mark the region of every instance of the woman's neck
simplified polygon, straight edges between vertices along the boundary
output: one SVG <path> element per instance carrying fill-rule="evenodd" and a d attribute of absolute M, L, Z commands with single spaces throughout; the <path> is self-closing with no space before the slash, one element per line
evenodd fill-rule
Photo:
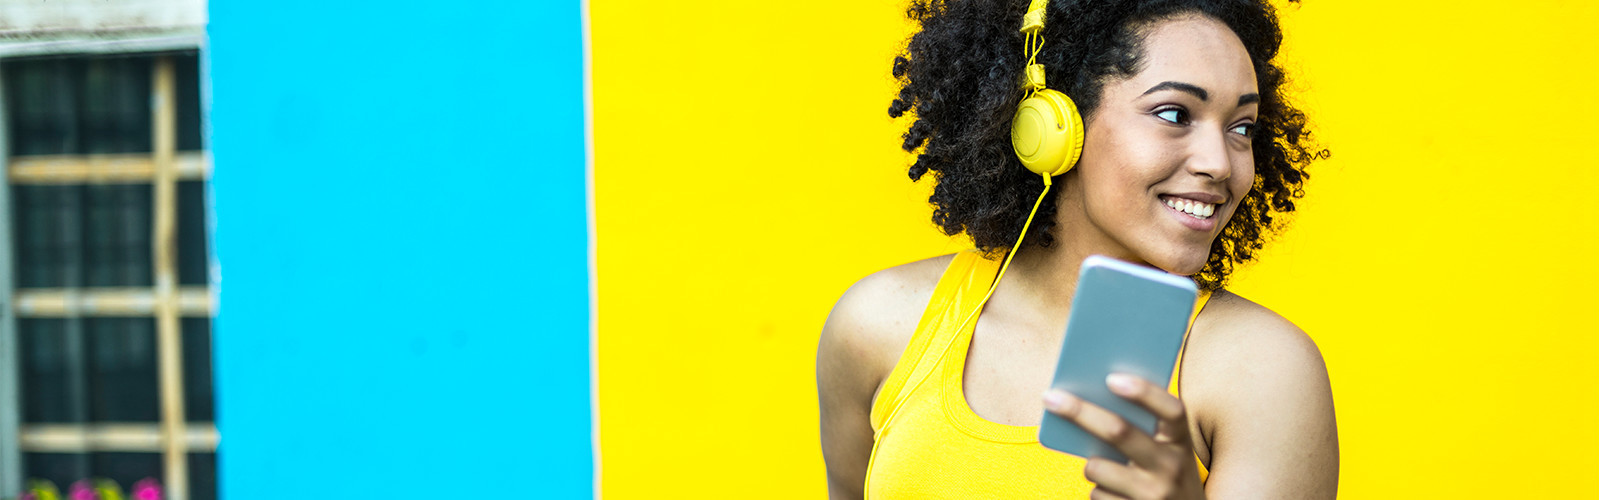
<path fill-rule="evenodd" d="M 1089 223 L 1077 184 L 1069 181 L 1058 184 L 1062 191 L 1057 197 L 1056 223 L 1052 229 L 1053 241 L 1051 246 L 1043 247 L 1029 241 L 1024 242 L 995 292 L 998 299 L 1004 291 L 1004 300 L 1045 315 L 1065 317 L 1075 292 L 1081 264 L 1089 255 L 1100 254 L 1119 259 L 1137 261 L 1132 255 L 1125 255 L 1125 249 Z"/>

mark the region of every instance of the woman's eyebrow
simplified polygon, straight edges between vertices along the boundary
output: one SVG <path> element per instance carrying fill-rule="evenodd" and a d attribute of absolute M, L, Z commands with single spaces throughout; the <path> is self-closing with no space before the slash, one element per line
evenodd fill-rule
<path fill-rule="evenodd" d="M 1164 81 L 1152 87 L 1144 92 L 1141 96 L 1164 90 L 1175 90 L 1185 92 L 1193 95 L 1202 101 L 1207 101 L 1209 96 L 1208 91 L 1196 85 L 1181 82 L 1171 81 Z M 1242 107 L 1248 104 L 1259 103 L 1261 99 L 1259 93 L 1252 93 L 1241 95 L 1238 101 L 1238 106 Z"/>
<path fill-rule="evenodd" d="M 1190 93 L 1202 101 L 1208 101 L 1208 92 L 1204 89 L 1195 85 L 1181 82 L 1171 81 L 1164 81 L 1150 88 L 1141 95 L 1147 95 L 1158 91 L 1167 90 L 1175 90 Z"/>

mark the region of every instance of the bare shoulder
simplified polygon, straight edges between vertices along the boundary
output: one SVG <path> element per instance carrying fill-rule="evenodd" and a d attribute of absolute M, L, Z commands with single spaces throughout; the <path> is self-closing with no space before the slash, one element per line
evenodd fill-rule
<path fill-rule="evenodd" d="M 953 256 L 947 255 L 897 266 L 874 273 L 858 281 L 843 294 L 830 313 L 819 339 L 816 362 L 821 440 L 831 498 L 861 498 L 873 440 L 873 432 L 869 422 L 872 400 L 878 387 L 887 376 L 913 334 L 916 325 L 940 278 Z"/>
<path fill-rule="evenodd" d="M 1318 369 L 1322 369 L 1322 357 L 1316 345 L 1308 335 L 1292 322 L 1267 308 L 1226 290 L 1218 290 L 1197 319 L 1188 354 L 1205 361 L 1209 368 L 1226 368 L 1228 373 L 1274 369 L 1285 369 L 1313 365 Z"/>
<path fill-rule="evenodd" d="M 1237 409 L 1242 401 L 1256 399 L 1274 392 L 1316 390 L 1328 392 L 1326 369 L 1320 351 L 1312 339 L 1295 324 L 1267 308 L 1231 292 L 1219 289 L 1196 320 L 1186 353 L 1184 389 L 1199 399 L 1198 403 L 1221 403 L 1205 414 L 1216 415 L 1223 409 Z"/>
<path fill-rule="evenodd" d="M 1225 290 L 1218 291 L 1196 320 L 1184 362 L 1184 398 L 1205 442 L 1195 444 L 1213 473 L 1206 486 L 1209 494 L 1273 493 L 1266 496 L 1305 498 L 1331 498 L 1337 487 L 1338 447 L 1331 386 L 1323 358 L 1313 339 L 1293 323 L 1265 307 Z"/>
<path fill-rule="evenodd" d="M 853 369 L 865 371 L 868 379 L 885 377 L 908 342 L 942 274 L 953 258 L 953 254 L 940 256 L 891 267 L 866 276 L 851 286 L 839 299 L 830 313 L 823 330 L 819 354 L 819 369 L 824 356 L 842 357 L 851 361 Z"/>

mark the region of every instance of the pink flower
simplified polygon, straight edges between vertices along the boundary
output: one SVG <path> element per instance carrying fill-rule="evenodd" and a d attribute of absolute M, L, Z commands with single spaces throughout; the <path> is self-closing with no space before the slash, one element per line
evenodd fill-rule
<path fill-rule="evenodd" d="M 145 478 L 135 483 L 132 494 L 134 500 L 161 500 L 162 496 L 162 492 L 158 482 L 153 478 Z"/>
<path fill-rule="evenodd" d="M 86 479 L 74 482 L 70 488 L 68 497 L 72 500 L 98 500 L 98 496 L 92 488 L 89 481 Z"/>

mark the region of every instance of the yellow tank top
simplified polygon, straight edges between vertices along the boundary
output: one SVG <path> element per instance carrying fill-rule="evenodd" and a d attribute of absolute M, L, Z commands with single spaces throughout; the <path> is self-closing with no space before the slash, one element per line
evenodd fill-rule
<path fill-rule="evenodd" d="M 956 254 L 938 284 L 910 342 L 872 404 L 870 419 L 876 445 L 867 472 L 866 493 L 867 498 L 1087 498 L 1094 485 L 1083 477 L 1084 459 L 1042 447 L 1037 440 L 1038 426 L 1012 426 L 989 421 L 975 414 L 966 402 L 962 384 L 965 359 L 976 320 L 972 321 L 961 331 L 954 331 L 984 296 L 999 269 L 999 261 L 984 259 L 978 252 L 968 251 Z M 1196 316 L 1209 297 L 1209 292 L 1201 292 L 1194 311 Z M 1168 391 L 1177 396 L 1178 373 L 1175 369 Z M 898 409 L 890 428 L 885 428 L 885 420 Z M 1209 473 L 1202 463 L 1199 471 L 1203 482 Z M 946 345 L 950 351 L 935 365 Z M 916 386 L 906 395 L 908 384 Z M 915 381 L 928 376 L 919 386 Z"/>

